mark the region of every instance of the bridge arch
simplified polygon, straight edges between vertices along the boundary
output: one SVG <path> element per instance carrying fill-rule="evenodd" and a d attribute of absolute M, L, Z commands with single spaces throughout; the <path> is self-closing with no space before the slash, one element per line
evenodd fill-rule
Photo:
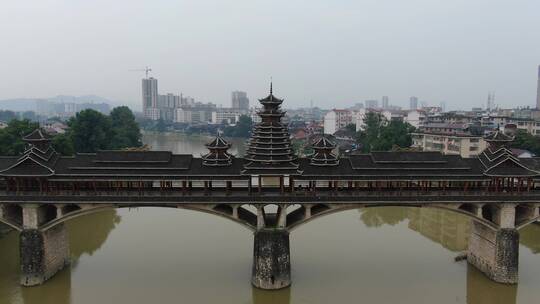
<path fill-rule="evenodd" d="M 0 217 L 0 223 L 1 223 L 7 226 L 20 232 L 21 231 L 23 230 L 22 226 L 19 225 L 13 222 L 6 219 Z"/>
<path fill-rule="evenodd" d="M 446 206 L 447 205 L 423 205 L 410 202 L 405 202 L 398 204 L 393 203 L 391 204 L 345 204 L 341 205 L 321 204 L 315 204 L 311 209 L 309 216 L 298 217 L 296 214 L 296 221 L 289 223 L 287 223 L 287 228 L 292 231 L 318 218 L 340 212 L 349 210 L 369 208 L 386 207 L 400 207 L 423 208 L 431 208 L 444 210 L 460 214 L 474 221 L 482 224 L 495 232 L 498 228 L 497 224 L 487 219 L 480 217 L 472 210 L 468 207 L 463 208 Z"/>
<path fill-rule="evenodd" d="M 72 208 L 71 211 L 66 213 L 59 217 L 45 223 L 39 227 L 40 231 L 44 232 L 58 225 L 79 217 L 85 216 L 94 213 L 110 210 L 125 208 L 141 208 L 154 207 L 163 208 L 182 209 L 200 212 L 219 216 L 232 221 L 243 226 L 249 230 L 254 231 L 256 228 L 256 215 L 239 205 L 237 206 L 232 206 L 229 204 L 217 204 L 210 206 L 198 206 L 194 204 L 161 204 L 149 203 L 147 204 L 141 204 L 131 205 L 127 204 L 117 205 L 94 205 L 90 207 L 83 204 L 76 206 L 79 208 Z M 21 231 L 22 227 L 17 230 Z M 234 211 L 235 207 L 237 211 Z"/>

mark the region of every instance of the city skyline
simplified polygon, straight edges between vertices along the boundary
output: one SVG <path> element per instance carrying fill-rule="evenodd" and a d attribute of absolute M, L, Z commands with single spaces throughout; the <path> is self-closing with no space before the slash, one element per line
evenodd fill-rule
<path fill-rule="evenodd" d="M 282 1 L 255 4 L 250 1 L 220 2 L 208 1 L 158 1 L 150 3 L 128 1 L 77 3 L 53 0 L 26 3 L 12 2 L 4 4 L 0 17 L 7 26 L 0 29 L 6 47 L 1 50 L 6 73 L 0 76 L 0 99 L 49 96 L 60 94 L 83 95 L 90 93 L 111 98 L 140 110 L 140 79 L 145 75 L 130 70 L 150 66 L 153 70 L 150 76 L 160 79 L 163 92 L 186 92 L 202 101 L 228 105 L 231 90 L 240 89 L 254 96 L 264 95 L 268 81 L 273 77 L 277 95 L 287 96 L 290 107 L 308 106 L 312 99 L 315 106 L 328 108 L 386 96 L 395 104 L 406 107 L 409 96 L 416 96 L 433 104 L 446 103 L 450 110 L 485 105 L 486 92 L 497 91 L 497 104 L 503 107 L 535 105 L 537 89 L 536 70 L 540 61 L 540 42 L 536 37 L 540 22 L 536 15 L 540 8 L 538 1 L 525 1 L 518 6 L 504 1 L 489 1 L 489 11 L 483 1 L 466 1 L 438 2 L 418 0 L 404 2 L 346 1 L 331 3 L 320 1 L 301 1 L 293 3 Z M 38 23 L 40 27 L 28 26 L 28 19 Z M 150 17 L 152 26 L 141 25 Z"/>

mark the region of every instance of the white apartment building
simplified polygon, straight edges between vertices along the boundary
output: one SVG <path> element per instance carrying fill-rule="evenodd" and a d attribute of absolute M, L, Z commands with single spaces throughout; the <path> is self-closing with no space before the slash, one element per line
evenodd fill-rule
<path fill-rule="evenodd" d="M 532 135 L 540 135 L 540 121 L 528 118 L 519 118 L 504 116 L 491 116 L 487 117 L 482 117 L 482 124 L 490 124 L 494 126 L 498 126 L 502 130 L 509 124 L 515 125 L 518 130 L 523 130 Z"/>
<path fill-rule="evenodd" d="M 333 134 L 340 129 L 345 127 L 349 124 L 353 123 L 353 112 L 349 110 L 335 109 L 328 112 L 324 117 L 324 134 Z"/>
<path fill-rule="evenodd" d="M 182 108 L 178 108 L 176 109 L 175 110 L 174 121 L 178 123 L 191 123 L 192 121 L 192 111 L 187 109 Z"/>
<path fill-rule="evenodd" d="M 444 154 L 455 155 L 459 155 L 466 158 L 476 156 L 480 154 L 487 147 L 487 143 L 481 135 L 474 135 L 470 133 L 469 124 L 457 123 L 430 123 L 422 125 L 419 131 L 412 134 L 412 147 L 419 148 L 424 151 L 438 151 Z"/>
<path fill-rule="evenodd" d="M 438 151 L 450 155 L 459 155 L 462 157 L 467 158 L 479 155 L 488 146 L 482 136 L 462 135 L 431 134 L 429 133 L 412 133 L 412 140 L 413 142 L 412 147 L 419 148 L 423 151 Z"/>
<path fill-rule="evenodd" d="M 161 117 L 161 112 L 159 108 L 154 108 L 150 107 L 152 108 L 146 108 L 144 111 L 144 117 L 153 120 L 159 120 Z"/>
<path fill-rule="evenodd" d="M 419 128 L 423 125 L 426 120 L 426 116 L 424 112 L 416 110 L 411 110 L 406 113 L 403 118 L 403 121 L 408 123 L 414 127 L 418 129 Z"/>
<path fill-rule="evenodd" d="M 230 124 L 234 124 L 238 121 L 240 116 L 246 113 L 243 112 L 245 111 L 240 111 L 237 109 L 226 108 L 222 108 L 220 109 L 216 109 L 218 110 L 212 112 L 212 116 L 211 120 L 212 124 L 220 124 L 224 121 L 225 121 Z"/>
<path fill-rule="evenodd" d="M 364 121 L 366 114 L 367 110 L 363 108 L 356 111 L 352 112 L 352 123 L 354 123 L 356 127 L 356 130 L 357 132 L 364 129 L 365 124 Z"/>

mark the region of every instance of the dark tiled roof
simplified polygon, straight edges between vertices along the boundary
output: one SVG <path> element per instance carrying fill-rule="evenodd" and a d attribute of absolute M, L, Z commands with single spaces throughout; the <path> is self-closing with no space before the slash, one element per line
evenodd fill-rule
<path fill-rule="evenodd" d="M 371 155 L 374 162 L 379 163 L 431 163 L 429 164 L 438 163 L 442 163 L 447 162 L 446 158 L 439 152 L 414 152 L 404 151 L 402 152 L 372 152 Z"/>
<path fill-rule="evenodd" d="M 0 173 L 5 176 L 49 176 L 53 175 L 54 171 L 37 161 L 31 157 L 27 157 L 6 170 Z"/>
<path fill-rule="evenodd" d="M 517 161 L 511 158 L 505 158 L 485 171 L 485 175 L 492 176 L 510 176 L 514 177 L 529 176 L 535 176 L 539 173 L 531 170 L 524 165 Z"/>
<path fill-rule="evenodd" d="M 500 131 L 495 131 L 484 137 L 484 141 L 485 140 L 489 142 L 509 142 L 513 141 L 514 137 L 507 135 Z"/>
<path fill-rule="evenodd" d="M 276 98 L 271 92 L 268 96 L 262 99 L 259 99 L 260 102 L 264 104 L 266 103 L 270 103 L 281 104 L 283 101 L 283 99 Z"/>
<path fill-rule="evenodd" d="M 45 132 L 41 129 L 40 128 L 36 129 L 27 135 L 23 137 L 23 140 L 26 141 L 50 141 L 50 136 Z"/>
<path fill-rule="evenodd" d="M 336 144 L 331 141 L 324 136 L 318 140 L 318 141 L 313 144 L 313 148 L 327 148 L 334 149 L 336 146 Z"/>
<path fill-rule="evenodd" d="M 171 161 L 172 152 L 167 151 L 98 151 L 95 158 L 94 162 L 99 163 L 163 163 L 167 163 Z"/>
<path fill-rule="evenodd" d="M 226 141 L 220 136 L 218 135 L 216 138 L 206 145 L 209 148 L 222 148 L 227 149 L 231 147 L 231 144 Z"/>

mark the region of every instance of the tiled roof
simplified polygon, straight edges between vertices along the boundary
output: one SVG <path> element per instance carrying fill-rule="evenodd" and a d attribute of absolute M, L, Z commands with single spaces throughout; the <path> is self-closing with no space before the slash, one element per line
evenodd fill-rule
<path fill-rule="evenodd" d="M 37 129 L 36 129 L 27 135 L 23 137 L 23 140 L 26 141 L 48 141 L 50 140 L 50 136 L 45 132 L 41 129 L 39 128 Z"/>

